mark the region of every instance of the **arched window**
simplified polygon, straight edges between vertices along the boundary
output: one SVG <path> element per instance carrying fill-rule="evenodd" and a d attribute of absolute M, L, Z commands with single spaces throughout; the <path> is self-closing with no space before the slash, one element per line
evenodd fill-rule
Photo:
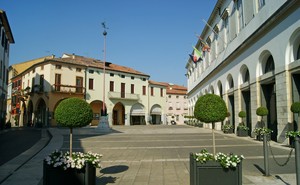
<path fill-rule="evenodd" d="M 275 70 L 273 69 L 275 68 L 274 65 L 274 61 L 272 56 L 269 56 L 266 63 L 265 68 L 265 73 L 267 73 Z"/>
<path fill-rule="evenodd" d="M 243 83 L 249 82 L 249 77 L 250 79 L 249 75 L 249 71 L 248 68 L 245 72 L 244 76 L 243 77 Z"/>

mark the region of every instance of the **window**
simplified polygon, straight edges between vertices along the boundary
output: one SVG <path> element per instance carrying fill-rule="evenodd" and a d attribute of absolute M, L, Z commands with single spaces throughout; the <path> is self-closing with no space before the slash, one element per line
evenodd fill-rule
<path fill-rule="evenodd" d="M 258 10 L 260 10 L 265 4 L 265 0 L 257 0 L 258 2 L 257 1 L 258 6 Z"/>
<path fill-rule="evenodd" d="M 133 76 L 131 76 L 131 79 L 134 80 L 136 78 Z"/>
<path fill-rule="evenodd" d="M 89 70 L 89 73 L 92 74 L 94 73 L 94 70 Z"/>
<path fill-rule="evenodd" d="M 83 93 L 83 78 L 81 77 L 76 77 L 76 93 Z"/>
<path fill-rule="evenodd" d="M 44 65 L 41 65 L 41 70 L 44 70 Z"/>
<path fill-rule="evenodd" d="M 244 75 L 244 83 L 249 82 L 249 73 L 248 69 L 247 69 Z"/>
<path fill-rule="evenodd" d="M 114 90 L 114 82 L 112 81 L 110 81 L 110 92 L 113 92 Z"/>
<path fill-rule="evenodd" d="M 61 69 L 62 66 L 60 65 L 56 65 L 55 68 L 57 69 Z"/>
<path fill-rule="evenodd" d="M 125 78 L 125 75 L 121 75 L 121 78 Z"/>
<path fill-rule="evenodd" d="M 161 97 L 163 97 L 163 87 L 162 89 L 161 87 L 160 92 Z"/>
<path fill-rule="evenodd" d="M 272 56 L 269 56 L 266 63 L 265 69 L 265 73 L 267 73 L 273 71 L 274 71 L 274 61 Z"/>
<path fill-rule="evenodd" d="M 151 96 L 154 96 L 154 89 L 155 88 L 151 87 Z"/>
<path fill-rule="evenodd" d="M 125 98 L 125 83 L 121 83 L 121 98 Z"/>
<path fill-rule="evenodd" d="M 142 78 L 143 81 L 146 81 L 146 78 Z"/>
<path fill-rule="evenodd" d="M 31 81 L 31 92 L 33 92 L 33 88 L 35 84 L 35 78 L 33 77 Z M 16 87 L 16 86 L 15 85 L 15 87 Z"/>
<path fill-rule="evenodd" d="M 144 86 L 142 87 L 143 95 L 146 95 L 146 86 Z"/>
<path fill-rule="evenodd" d="M 243 7 L 242 0 L 237 0 L 237 6 L 238 14 L 239 26 L 239 30 L 241 30 L 244 26 L 244 22 L 243 11 Z"/>
<path fill-rule="evenodd" d="M 168 98 L 171 98 L 171 95 L 169 95 Z"/>
<path fill-rule="evenodd" d="M 112 73 L 109 74 L 111 75 L 109 76 L 114 77 L 114 74 Z"/>
<path fill-rule="evenodd" d="M 76 72 L 81 72 L 81 68 L 76 68 Z"/>
<path fill-rule="evenodd" d="M 55 74 L 55 91 L 60 91 L 61 79 L 61 74 Z"/>
<path fill-rule="evenodd" d="M 44 75 L 40 75 L 40 81 L 39 86 L 40 84 L 40 89 L 38 90 L 43 91 L 44 87 Z"/>
<path fill-rule="evenodd" d="M 90 78 L 89 79 L 89 89 L 91 90 L 95 89 L 93 88 L 94 82 L 94 80 Z"/>
<path fill-rule="evenodd" d="M 131 94 L 134 94 L 134 84 L 131 84 Z"/>
<path fill-rule="evenodd" d="M 179 110 L 180 110 L 180 103 L 178 102 L 176 102 L 176 109 Z"/>
<path fill-rule="evenodd" d="M 33 68 L 33 73 L 35 73 L 35 68 Z"/>

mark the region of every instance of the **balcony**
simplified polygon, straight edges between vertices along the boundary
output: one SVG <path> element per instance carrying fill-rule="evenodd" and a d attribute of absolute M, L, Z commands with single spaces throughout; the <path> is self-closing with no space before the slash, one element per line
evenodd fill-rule
<path fill-rule="evenodd" d="M 140 98 L 138 94 L 125 93 L 117 92 L 108 92 L 108 98 L 113 99 L 117 99 L 132 100 L 139 100 Z"/>
<path fill-rule="evenodd" d="M 84 94 L 85 92 L 85 88 L 81 86 L 77 86 L 65 85 L 59 84 L 55 84 L 53 85 L 52 86 L 52 92 L 57 93 L 62 93 L 77 94 Z"/>

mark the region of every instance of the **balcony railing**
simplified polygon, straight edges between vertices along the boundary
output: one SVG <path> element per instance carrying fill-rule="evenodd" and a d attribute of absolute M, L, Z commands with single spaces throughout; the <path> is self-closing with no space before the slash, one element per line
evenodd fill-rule
<path fill-rule="evenodd" d="M 85 88 L 81 86 L 77 86 L 65 85 L 59 84 L 56 84 L 52 85 L 52 92 L 56 92 L 65 93 L 83 94 L 85 92 Z"/>
<path fill-rule="evenodd" d="M 138 94 L 125 93 L 117 92 L 108 92 L 108 98 L 113 99 L 119 99 L 134 100 L 139 100 L 140 98 Z"/>

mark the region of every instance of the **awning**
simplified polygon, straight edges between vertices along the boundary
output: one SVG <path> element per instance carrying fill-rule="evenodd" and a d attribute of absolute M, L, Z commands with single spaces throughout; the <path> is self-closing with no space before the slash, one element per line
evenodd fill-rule
<path fill-rule="evenodd" d="M 133 105 L 131 109 L 131 114 L 130 112 L 131 116 L 145 116 L 145 113 L 143 105 L 139 104 L 134 104 L 136 105 Z"/>

